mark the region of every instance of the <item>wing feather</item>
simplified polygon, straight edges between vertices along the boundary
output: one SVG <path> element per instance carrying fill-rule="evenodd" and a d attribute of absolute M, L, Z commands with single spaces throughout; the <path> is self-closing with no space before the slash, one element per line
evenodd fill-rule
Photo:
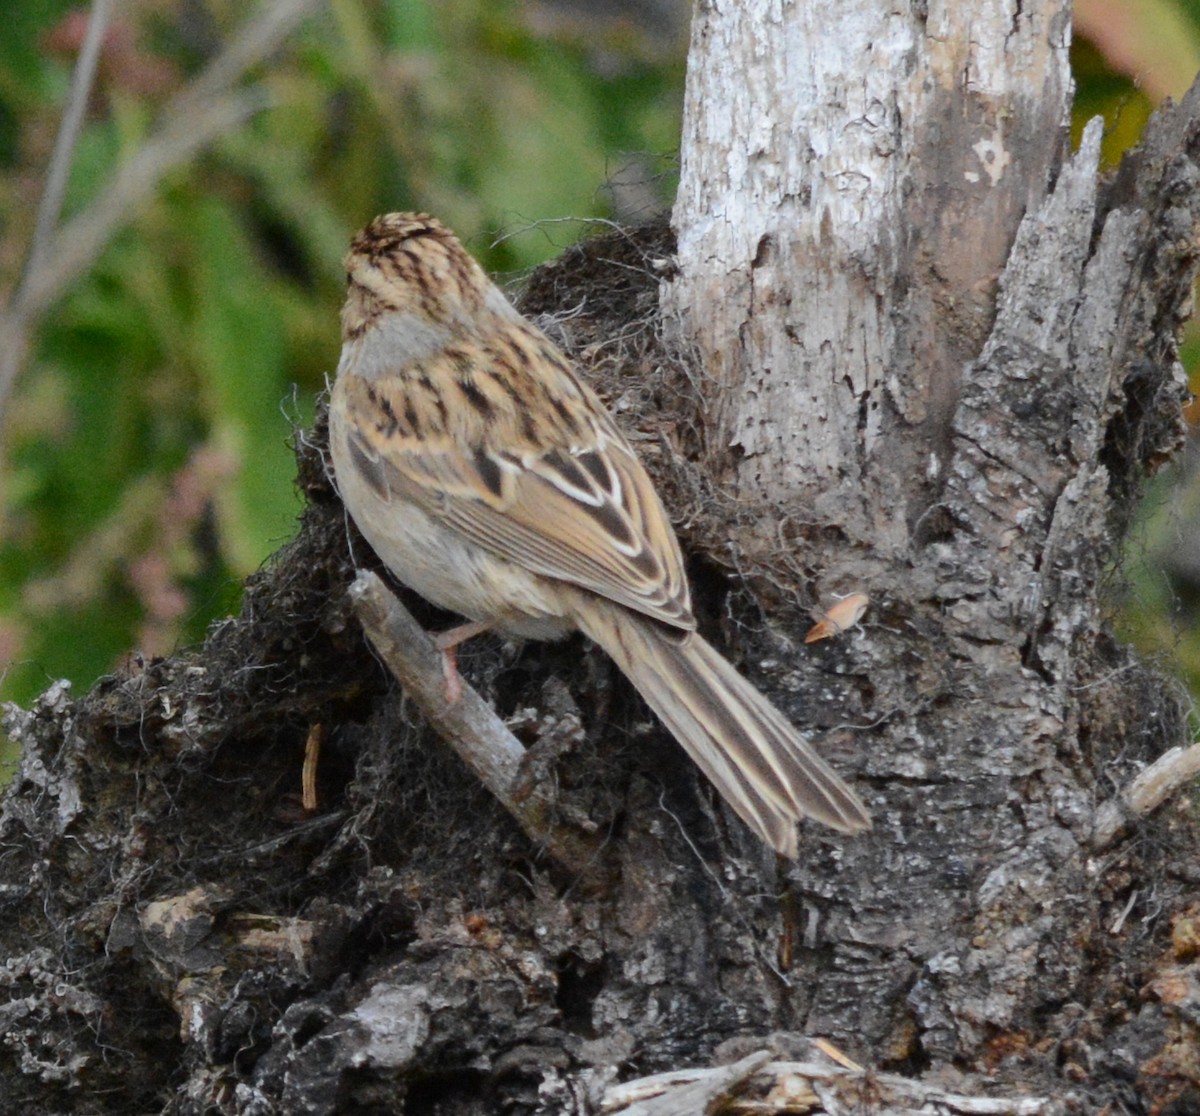
<path fill-rule="evenodd" d="M 547 440 L 544 428 L 535 440 L 519 437 L 529 420 L 515 413 L 509 426 L 495 398 L 486 403 L 486 422 L 467 435 L 491 432 L 494 438 L 464 437 L 464 430 L 447 430 L 411 391 L 412 376 L 390 375 L 372 383 L 361 377 L 344 377 L 352 462 L 380 494 L 413 503 L 480 547 L 534 572 L 584 588 L 678 629 L 695 629 L 680 551 L 666 512 L 637 456 L 594 396 L 586 400 L 584 438 Z M 424 381 L 438 383 L 425 361 Z M 461 416 L 464 410 L 451 407 L 438 413 Z M 523 405 L 536 412 L 536 402 L 523 398 Z M 480 396 L 482 389 L 473 381 L 471 391 Z"/>

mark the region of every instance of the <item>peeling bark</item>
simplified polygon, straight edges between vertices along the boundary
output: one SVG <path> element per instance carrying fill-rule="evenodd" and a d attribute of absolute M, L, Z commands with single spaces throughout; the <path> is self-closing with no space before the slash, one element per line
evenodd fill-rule
<path fill-rule="evenodd" d="M 713 382 L 711 419 L 703 450 L 707 465 L 751 498 L 812 507 L 818 519 L 883 554 L 903 555 L 912 528 L 936 499 L 948 458 L 962 365 L 977 354 L 991 323 L 997 281 L 1023 213 L 1041 202 L 1065 151 L 1071 92 L 1069 4 L 1056 0 L 1013 5 L 890 5 L 864 0 L 787 5 L 757 0 L 733 5 L 700 3 L 694 18 L 683 133 L 681 183 L 672 221 L 679 235 L 679 275 L 664 288 L 664 312 L 685 344 L 695 345 Z"/>

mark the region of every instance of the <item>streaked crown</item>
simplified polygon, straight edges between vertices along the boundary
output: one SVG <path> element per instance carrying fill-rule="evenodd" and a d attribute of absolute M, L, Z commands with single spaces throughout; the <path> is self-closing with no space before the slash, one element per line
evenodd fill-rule
<path fill-rule="evenodd" d="M 354 237 L 344 262 L 349 289 L 342 315 L 344 339 L 356 338 L 379 314 L 396 311 L 420 315 L 432 323 L 448 326 L 479 313 L 493 284 L 451 231 L 434 217 L 420 213 L 394 213 L 377 217 Z"/>

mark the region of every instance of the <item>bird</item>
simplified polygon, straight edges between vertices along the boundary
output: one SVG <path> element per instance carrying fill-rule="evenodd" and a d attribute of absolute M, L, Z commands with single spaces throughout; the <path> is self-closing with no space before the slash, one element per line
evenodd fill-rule
<path fill-rule="evenodd" d="M 341 315 L 342 349 L 329 404 L 330 451 L 337 490 L 361 533 L 393 576 L 430 602 L 469 620 L 437 641 L 450 654 L 459 641 L 488 628 L 510 638 L 548 640 L 581 631 L 606 652 L 742 821 L 782 857 L 798 857 L 798 822 L 805 816 L 850 835 L 871 827 L 863 802 L 794 726 L 698 632 L 681 550 L 664 505 L 630 442 L 561 349 L 516 309 L 449 229 L 427 213 L 393 213 L 377 217 L 354 237 L 344 262 L 348 289 Z"/>

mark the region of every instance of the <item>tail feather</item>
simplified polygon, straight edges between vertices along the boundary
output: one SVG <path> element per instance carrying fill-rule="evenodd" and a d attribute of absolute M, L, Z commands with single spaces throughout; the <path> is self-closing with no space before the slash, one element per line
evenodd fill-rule
<path fill-rule="evenodd" d="M 693 632 L 685 636 L 616 607 L 590 610 L 579 622 L 584 631 L 606 650 L 734 810 L 765 841 L 786 857 L 797 856 L 796 823 L 805 815 L 843 832 L 854 833 L 870 827 L 870 816 L 854 792 L 812 748 L 802 735 L 708 643 Z"/>

